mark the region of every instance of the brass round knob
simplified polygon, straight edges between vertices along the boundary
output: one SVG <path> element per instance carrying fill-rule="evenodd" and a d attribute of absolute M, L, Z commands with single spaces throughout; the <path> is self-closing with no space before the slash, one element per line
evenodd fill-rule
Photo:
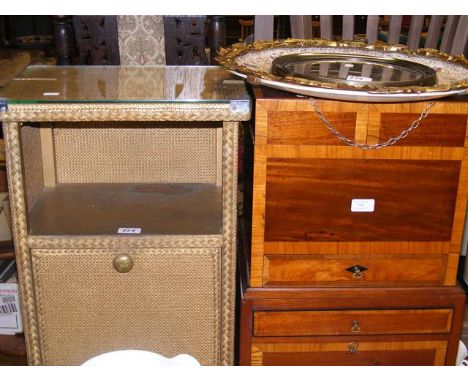
<path fill-rule="evenodd" d="M 353 341 L 348 343 L 348 349 L 350 353 L 356 353 L 359 347 L 359 344 L 355 342 L 354 343 Z"/>
<path fill-rule="evenodd" d="M 133 267 L 133 261 L 131 257 L 129 255 L 125 254 L 121 254 L 116 256 L 113 261 L 113 265 L 116 270 L 120 273 L 126 273 L 130 271 Z"/>

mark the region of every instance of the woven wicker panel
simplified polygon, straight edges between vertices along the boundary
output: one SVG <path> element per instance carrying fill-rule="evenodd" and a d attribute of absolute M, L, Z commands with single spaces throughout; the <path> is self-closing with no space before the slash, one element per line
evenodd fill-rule
<path fill-rule="evenodd" d="M 24 126 L 21 129 L 21 134 L 22 146 L 24 161 L 24 174 L 26 186 L 25 189 L 27 190 L 26 194 L 27 204 L 30 210 L 42 190 L 44 186 L 42 157 L 40 132 L 39 128 Z"/>
<path fill-rule="evenodd" d="M 168 357 L 183 353 L 192 354 L 202 365 L 215 365 L 219 363 L 220 303 L 220 249 L 139 249 L 118 252 L 104 250 L 32 250 L 33 267 L 38 314 L 42 363 L 46 365 L 77 365 L 98 354 L 119 349 L 139 349 L 153 351 Z M 118 273 L 113 267 L 112 262 L 117 253 L 129 253 L 134 262 L 133 269 L 127 273 Z"/>
<path fill-rule="evenodd" d="M 127 122 L 121 123 L 105 122 L 101 123 L 61 123 L 54 133 L 57 179 L 59 183 L 160 183 L 168 182 L 177 183 L 216 183 L 217 149 L 216 130 L 216 123 L 181 122 L 163 123 L 133 123 Z"/>

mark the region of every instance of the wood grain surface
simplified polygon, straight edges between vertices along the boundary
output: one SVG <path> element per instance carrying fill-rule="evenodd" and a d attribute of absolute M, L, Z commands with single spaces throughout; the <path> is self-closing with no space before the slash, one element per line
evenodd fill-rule
<path fill-rule="evenodd" d="M 467 116 L 460 114 L 429 114 L 427 118 L 422 121 L 417 129 L 415 130 L 404 139 L 396 143 L 396 145 L 403 146 L 430 146 L 463 147 L 466 133 Z M 381 121 L 379 139 L 382 142 L 394 136 L 397 136 L 401 131 L 409 126 L 408 121 L 412 121 L 419 117 L 419 114 L 395 113 L 381 113 Z"/>
<path fill-rule="evenodd" d="M 316 255 L 265 255 L 264 286 L 300 287 L 323 286 L 372 286 L 413 285 L 417 286 L 442 285 L 445 279 L 446 255 L 362 255 Z M 361 267 L 365 269 L 359 275 L 351 270 L 355 267 Z"/>
<path fill-rule="evenodd" d="M 355 310 L 345 311 L 341 310 L 327 311 L 258 311 L 254 313 L 254 336 L 303 336 L 326 335 L 354 335 L 387 334 L 430 333 L 449 333 L 451 328 L 452 314 L 452 309 L 420 309 L 418 310 Z"/>
<path fill-rule="evenodd" d="M 450 241 L 460 168 L 459 161 L 428 161 L 323 159 L 319 160 L 307 159 L 280 159 L 272 158 L 267 161 L 265 224 L 265 241 L 446 241 Z M 375 199 L 375 210 L 371 212 L 351 212 L 352 199 Z"/>
<path fill-rule="evenodd" d="M 271 343 L 254 343 L 252 349 L 251 364 L 267 366 L 322 366 L 326 365 L 357 366 L 369 366 L 373 365 L 390 366 L 403 366 L 408 365 L 417 366 L 444 365 L 446 346 L 446 341 L 428 341 L 406 340 L 403 336 L 399 341 L 379 340 L 375 338 L 371 341 L 356 341 L 352 338 L 339 340 L 320 337 L 309 342 Z M 348 350 L 352 343 L 358 349 L 354 352 Z"/>
<path fill-rule="evenodd" d="M 302 144 L 319 145 L 328 144 L 333 145 L 338 144 L 342 144 L 324 127 L 322 122 L 314 112 L 302 111 L 277 111 L 269 113 L 268 118 L 268 144 Z M 339 113 L 334 112 L 329 115 L 330 120 L 337 126 L 341 133 L 353 139 L 355 135 L 356 113 L 350 112 Z"/>

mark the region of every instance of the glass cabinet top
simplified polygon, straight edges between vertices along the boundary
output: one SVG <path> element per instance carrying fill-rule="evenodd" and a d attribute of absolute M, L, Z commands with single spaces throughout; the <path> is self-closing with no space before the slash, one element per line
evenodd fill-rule
<path fill-rule="evenodd" d="M 191 102 L 228 103 L 232 101 L 250 101 L 244 82 L 233 76 L 223 68 L 215 66 L 30 66 L 0 90 L 0 98 L 6 98 L 9 103 L 80 103 L 87 102 L 91 103 L 166 102 Z"/>

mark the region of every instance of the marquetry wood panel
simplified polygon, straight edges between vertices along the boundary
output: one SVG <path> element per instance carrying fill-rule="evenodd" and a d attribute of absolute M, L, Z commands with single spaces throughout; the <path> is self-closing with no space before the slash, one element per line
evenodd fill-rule
<path fill-rule="evenodd" d="M 416 255 L 443 254 L 449 252 L 450 242 L 419 242 L 415 241 L 407 242 L 403 241 L 393 242 L 314 242 L 308 241 L 306 242 L 266 242 L 264 246 L 266 254 L 290 254 L 303 255 L 307 254 L 320 255 L 359 255 L 372 253 L 382 255 L 407 255 L 412 256 Z"/>
<path fill-rule="evenodd" d="M 319 159 L 280 159 L 273 158 L 267 160 L 265 223 L 265 241 L 446 241 L 450 241 L 460 168 L 460 161 L 427 161 Z M 375 212 L 351 212 L 351 199 L 375 199 Z"/>
<path fill-rule="evenodd" d="M 286 287 L 317 286 L 362 286 L 421 285 L 444 285 L 447 257 L 443 255 L 374 255 L 360 254 L 351 256 L 341 255 L 320 255 L 316 256 L 308 255 L 265 255 L 264 286 L 281 286 Z M 366 269 L 357 275 L 353 271 L 355 265 Z"/>
<path fill-rule="evenodd" d="M 310 134 L 322 134 L 322 130 L 326 131 L 326 127 L 315 118 L 315 112 L 309 101 L 302 99 L 263 99 L 256 102 L 256 107 L 255 132 L 256 144 L 262 145 L 267 144 L 272 144 L 269 139 L 281 139 L 280 134 L 274 131 L 276 128 L 280 128 L 284 131 L 291 130 L 287 132 L 289 139 L 301 139 L 300 133 L 309 130 L 320 130 L 320 132 L 307 132 Z M 326 100 L 320 100 L 319 105 L 321 109 L 332 122 L 337 123 L 337 127 L 344 128 L 343 134 L 350 132 L 354 129 L 363 131 L 355 131 L 350 138 L 357 136 L 365 136 L 368 122 L 369 105 L 365 103 L 328 101 Z M 278 116 L 283 113 L 292 117 L 296 112 L 303 116 L 308 116 L 302 119 L 296 117 L 291 121 Z M 350 126 L 345 126 L 343 122 L 352 122 Z M 275 127 L 269 127 L 271 121 Z M 280 127 L 283 122 L 286 125 Z M 335 140 L 336 144 L 340 144 Z"/>
<path fill-rule="evenodd" d="M 345 145 L 331 134 L 315 112 L 303 111 L 273 111 L 268 114 L 268 122 L 267 143 L 271 145 L 336 145 L 340 146 Z M 354 112 L 348 111 L 346 112 L 327 112 L 327 118 L 339 132 L 348 138 L 371 143 L 383 142 L 392 137 L 398 136 L 402 131 L 410 126 L 412 122 L 418 118 L 420 114 L 412 113 L 382 113 Z M 439 113 L 430 115 L 420 123 L 418 128 L 410 133 L 405 139 L 396 143 L 397 146 L 432 146 L 463 147 L 466 132 L 467 116 L 460 114 L 445 114 Z M 368 135 L 366 139 L 366 129 Z"/>
<path fill-rule="evenodd" d="M 375 159 L 382 160 L 386 159 L 397 160 L 456 160 L 460 161 L 465 159 L 465 149 L 461 148 L 439 147 L 425 147 L 421 146 L 415 147 L 407 147 L 393 146 L 378 150 L 360 150 L 350 146 L 324 146 L 302 145 L 268 145 L 261 148 L 268 158 L 303 158 L 328 159 L 332 158 L 341 159 Z"/>
<path fill-rule="evenodd" d="M 462 114 L 429 114 L 427 118 L 422 121 L 417 129 L 413 131 L 403 140 L 396 143 L 399 146 L 436 146 L 463 147 L 465 138 L 467 122 L 467 116 Z M 393 113 L 382 113 L 380 117 L 381 121 L 379 139 L 380 142 L 385 141 L 391 137 L 396 136 L 404 129 L 410 126 L 410 122 L 418 118 L 419 114 Z"/>
<path fill-rule="evenodd" d="M 268 114 L 268 134 L 267 138 L 268 144 L 287 144 L 291 145 L 295 144 L 320 145 L 326 144 L 333 145 L 344 145 L 326 129 L 322 122 L 314 112 L 302 111 L 276 111 Z M 357 116 L 356 112 L 345 112 L 341 113 L 335 112 L 331 112 L 328 117 L 341 133 L 354 140 L 355 134 L 355 128 Z"/>
<path fill-rule="evenodd" d="M 391 366 L 417 366 L 444 365 L 447 342 L 443 341 L 405 340 L 403 335 L 400 340 L 387 341 L 383 340 L 365 341 L 356 341 L 352 338 L 338 340 L 318 338 L 309 342 L 263 343 L 254 342 L 252 347 L 251 364 L 255 366 L 331 366 L 335 365 L 344 366 L 368 366 L 372 365 Z M 357 346 L 357 350 L 353 353 L 349 349 L 352 345 Z"/>
<path fill-rule="evenodd" d="M 452 318 L 452 309 L 420 309 L 418 310 L 353 310 L 345 311 L 341 310 L 327 311 L 258 311 L 254 313 L 254 336 L 303 336 L 326 335 L 354 335 L 387 334 L 428 333 L 450 333 Z"/>

